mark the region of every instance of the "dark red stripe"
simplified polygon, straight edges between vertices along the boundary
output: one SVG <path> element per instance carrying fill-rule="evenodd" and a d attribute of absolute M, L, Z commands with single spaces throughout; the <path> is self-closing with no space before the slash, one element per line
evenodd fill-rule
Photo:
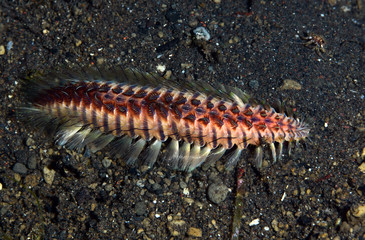
<path fill-rule="evenodd" d="M 215 127 L 213 127 L 212 132 L 212 138 L 213 148 L 216 148 L 217 146 L 217 135 Z"/>
<path fill-rule="evenodd" d="M 108 132 L 109 130 L 108 118 L 108 114 L 105 112 L 104 111 L 103 118 L 103 124 L 104 132 Z"/>
<path fill-rule="evenodd" d="M 148 120 L 147 121 L 146 117 L 144 117 L 143 122 L 143 132 L 145 136 L 146 141 L 147 140 L 150 140 L 150 135 L 149 131 Z"/>
<path fill-rule="evenodd" d="M 119 114 L 115 114 L 115 125 L 116 135 L 119 135 L 117 136 L 121 135 L 121 127 L 120 118 Z"/>
<path fill-rule="evenodd" d="M 204 141 L 203 130 L 201 126 L 199 126 L 198 125 L 199 133 L 198 137 L 200 146 L 204 146 L 205 141 L 204 143 Z"/>
<path fill-rule="evenodd" d="M 173 132 L 173 136 L 174 134 L 176 136 L 176 140 L 180 140 L 180 135 L 179 135 L 177 126 L 175 122 L 176 121 L 172 121 L 171 123 L 171 127 Z"/>
<path fill-rule="evenodd" d="M 92 123 L 94 127 L 98 127 L 97 123 L 97 119 L 96 112 L 95 110 L 92 110 Z"/>
<path fill-rule="evenodd" d="M 190 126 L 188 122 L 186 122 L 185 125 L 185 132 L 186 136 L 185 136 L 188 142 L 191 143 L 192 143 L 192 138 L 190 130 Z"/>
<path fill-rule="evenodd" d="M 133 137 L 135 136 L 134 123 L 133 117 L 131 115 L 129 118 L 129 128 L 130 136 Z"/>
<path fill-rule="evenodd" d="M 163 130 L 162 124 L 160 118 L 157 118 L 157 122 L 158 130 L 160 137 L 161 141 L 165 141 L 166 139 L 166 137 Z"/>

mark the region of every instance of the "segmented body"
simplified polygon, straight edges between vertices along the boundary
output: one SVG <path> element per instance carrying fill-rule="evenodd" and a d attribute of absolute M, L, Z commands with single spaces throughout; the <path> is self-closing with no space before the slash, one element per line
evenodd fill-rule
<path fill-rule="evenodd" d="M 89 81 L 84 79 L 80 81 L 70 81 L 61 86 L 49 88 L 43 91 L 32 100 L 36 109 L 58 119 L 64 125 L 59 132 L 60 143 L 65 144 L 69 142 L 73 143 L 73 147 L 80 145 L 84 146 L 95 141 L 99 138 L 104 137 L 103 143 L 100 143 L 103 147 L 113 140 L 120 139 L 120 143 L 128 147 L 122 151 L 129 152 L 127 162 L 134 162 L 145 148 L 147 143 L 149 152 L 146 156 L 148 164 L 152 165 L 159 154 L 163 142 L 167 142 L 165 160 L 174 167 L 186 170 L 192 170 L 208 159 L 215 161 L 222 156 L 225 150 L 234 148 L 229 161 L 230 165 L 236 163 L 240 154 L 249 144 L 259 146 L 263 143 L 268 143 L 273 146 L 274 142 L 279 142 L 299 140 L 305 138 L 309 131 L 308 127 L 303 123 L 282 113 L 278 113 L 272 108 L 266 109 L 260 105 L 253 106 L 231 99 L 222 99 L 205 93 L 168 86 L 152 86 L 120 82 Z M 145 79 L 151 75 L 142 74 Z M 71 124 L 67 124 L 68 119 L 72 119 Z M 101 148 L 97 145 L 95 151 Z M 96 136 L 90 134 L 97 132 Z"/>

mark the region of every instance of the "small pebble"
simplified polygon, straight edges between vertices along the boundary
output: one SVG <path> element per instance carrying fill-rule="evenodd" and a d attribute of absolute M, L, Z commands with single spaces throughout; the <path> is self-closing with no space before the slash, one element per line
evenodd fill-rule
<path fill-rule="evenodd" d="M 159 31 L 158 33 L 158 37 L 161 38 L 163 38 L 164 35 L 162 31 Z"/>
<path fill-rule="evenodd" d="M 154 192 L 159 191 L 162 189 L 161 185 L 157 183 L 155 183 L 152 185 L 152 189 Z"/>
<path fill-rule="evenodd" d="M 134 208 L 137 215 L 140 216 L 145 215 L 147 212 L 147 207 L 145 203 L 143 202 L 138 202 L 135 204 L 135 208 Z"/>
<path fill-rule="evenodd" d="M 93 183 L 88 186 L 91 190 L 92 189 L 95 190 L 98 185 L 98 183 Z"/>
<path fill-rule="evenodd" d="M 256 80 L 253 80 L 249 81 L 249 87 L 255 90 L 257 90 L 259 87 L 259 82 Z"/>
<path fill-rule="evenodd" d="M 275 218 L 271 223 L 271 225 L 274 230 L 274 231 L 278 232 L 279 230 L 278 226 L 278 222 Z"/>
<path fill-rule="evenodd" d="M 176 10 L 172 8 L 171 8 L 167 10 L 165 15 L 166 19 L 170 22 L 177 22 L 180 16 L 180 13 Z"/>
<path fill-rule="evenodd" d="M 75 46 L 78 47 L 82 44 L 82 41 L 77 39 L 75 42 Z"/>
<path fill-rule="evenodd" d="M 166 69 L 166 65 L 162 65 L 161 64 L 157 65 L 156 69 L 160 72 L 164 72 Z"/>
<path fill-rule="evenodd" d="M 197 40 L 201 40 L 208 41 L 211 37 L 209 33 L 206 28 L 202 27 L 198 27 L 193 31 Z"/>
<path fill-rule="evenodd" d="M 364 162 L 358 167 L 361 172 L 364 173 L 365 173 L 365 162 Z"/>
<path fill-rule="evenodd" d="M 13 171 L 20 174 L 25 174 L 27 173 L 27 169 L 25 165 L 21 163 L 16 163 L 13 168 Z"/>
<path fill-rule="evenodd" d="M 253 220 L 249 223 L 249 226 L 255 226 L 259 224 L 260 223 L 260 219 L 258 218 Z"/>
<path fill-rule="evenodd" d="M 26 141 L 26 145 L 29 146 L 31 146 L 35 144 L 35 141 L 31 138 L 29 137 Z"/>
<path fill-rule="evenodd" d="M 104 188 L 107 192 L 108 192 L 112 191 L 114 187 L 113 186 L 112 184 L 106 184 Z"/>
<path fill-rule="evenodd" d="M 18 182 L 22 179 L 21 178 L 20 174 L 16 173 L 14 173 L 14 178 L 16 182 Z"/>
<path fill-rule="evenodd" d="M 187 188 L 187 184 L 183 181 L 182 182 L 181 180 L 179 184 L 181 189 Z"/>
<path fill-rule="evenodd" d="M 172 236 L 177 236 L 181 235 L 181 232 L 185 232 L 186 230 L 186 222 L 184 220 L 178 219 L 173 219 L 173 220 L 169 222 L 167 226 Z"/>
<path fill-rule="evenodd" d="M 194 237 L 201 238 L 202 236 L 202 230 L 199 228 L 190 227 L 188 230 L 188 235 L 192 237 Z"/>
<path fill-rule="evenodd" d="M 282 90 L 301 90 L 302 86 L 297 82 L 293 80 L 289 79 L 285 79 L 283 82 L 283 85 L 279 88 Z"/>
<path fill-rule="evenodd" d="M 171 70 L 167 70 L 164 76 L 165 79 L 170 79 L 171 75 L 172 75 L 172 71 Z"/>
<path fill-rule="evenodd" d="M 223 184 L 218 184 L 214 183 L 210 185 L 208 189 L 208 196 L 211 201 L 217 204 L 218 204 L 225 200 L 229 191 L 229 188 Z"/>
<path fill-rule="evenodd" d="M 190 198 L 184 198 L 184 201 L 190 205 L 192 205 L 194 203 L 194 199 Z"/>
<path fill-rule="evenodd" d="M 350 210 L 348 211 L 347 216 L 351 215 L 355 217 L 360 219 L 364 219 L 365 221 L 365 204 L 360 204 L 358 205 L 352 206 Z"/>
<path fill-rule="evenodd" d="M 54 178 L 55 174 L 55 170 L 51 169 L 46 166 L 43 169 L 43 173 L 44 179 L 47 184 L 52 185 Z"/>
<path fill-rule="evenodd" d="M 25 184 L 28 186 L 33 187 L 37 186 L 40 181 L 40 176 L 38 175 L 29 174 L 31 175 L 27 175 L 25 178 Z"/>
<path fill-rule="evenodd" d="M 136 185 L 141 188 L 143 188 L 145 186 L 144 181 L 145 180 L 140 179 L 138 181 L 137 179 Z"/>
<path fill-rule="evenodd" d="M 110 167 L 112 160 L 108 158 L 104 158 L 102 161 L 102 165 L 106 168 Z"/>
<path fill-rule="evenodd" d="M 10 40 L 7 44 L 7 51 L 10 51 L 11 50 L 13 46 L 13 42 L 11 41 Z"/>
<path fill-rule="evenodd" d="M 0 55 L 4 55 L 5 53 L 5 46 L 4 45 L 0 45 Z"/>
<path fill-rule="evenodd" d="M 198 21 L 195 19 L 191 20 L 188 22 L 188 24 L 191 28 L 192 27 L 196 27 L 198 25 Z"/>

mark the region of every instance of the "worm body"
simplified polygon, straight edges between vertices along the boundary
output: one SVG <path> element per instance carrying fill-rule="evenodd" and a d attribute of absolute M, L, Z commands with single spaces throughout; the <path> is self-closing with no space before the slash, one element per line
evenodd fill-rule
<path fill-rule="evenodd" d="M 276 148 L 280 159 L 284 140 L 290 142 L 305 139 L 309 133 L 309 129 L 305 123 L 276 111 L 272 108 L 247 103 L 247 95 L 236 89 L 217 90 L 209 86 L 182 84 L 171 82 L 158 76 L 129 69 L 110 74 L 89 74 L 50 75 L 31 83 L 28 88 L 30 105 L 22 111 L 38 126 L 53 125 L 56 130 L 57 142 L 61 145 L 81 149 L 86 146 L 95 152 L 109 145 L 112 152 L 131 164 L 139 161 L 151 167 L 159 157 L 173 168 L 190 171 L 204 163 L 211 164 L 221 158 L 227 150 L 231 150 L 227 160 L 227 166 L 232 166 L 236 164 L 243 150 L 249 145 L 257 146 L 257 161 L 260 166 L 262 159 L 261 145 L 269 144 L 275 161 L 277 157 Z"/>

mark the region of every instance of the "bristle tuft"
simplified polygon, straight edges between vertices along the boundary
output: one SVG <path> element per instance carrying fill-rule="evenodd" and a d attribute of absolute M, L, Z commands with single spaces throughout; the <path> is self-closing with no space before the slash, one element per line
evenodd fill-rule
<path fill-rule="evenodd" d="M 255 165 L 257 168 L 261 168 L 262 167 L 263 157 L 263 150 L 261 146 L 257 147 L 256 146 L 255 153 Z"/>
<path fill-rule="evenodd" d="M 162 142 L 158 140 L 155 139 L 147 148 L 145 153 L 143 164 L 147 165 L 148 167 L 152 167 L 156 161 L 160 151 L 162 144 Z"/>
<path fill-rule="evenodd" d="M 132 146 L 130 150 L 125 157 L 127 164 L 132 165 L 134 165 L 136 162 L 140 154 L 144 148 L 146 144 L 146 140 L 145 140 L 142 138 L 141 138 L 135 142 Z"/>

